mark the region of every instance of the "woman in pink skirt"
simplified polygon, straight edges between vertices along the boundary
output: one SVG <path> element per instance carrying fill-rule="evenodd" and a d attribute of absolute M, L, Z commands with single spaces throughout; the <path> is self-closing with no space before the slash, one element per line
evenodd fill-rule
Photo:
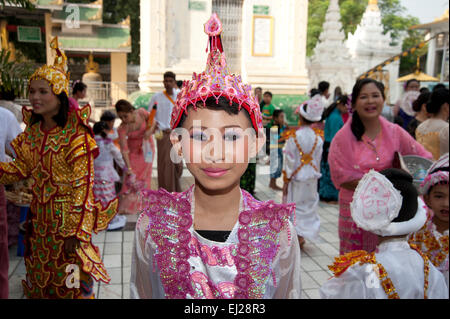
<path fill-rule="evenodd" d="M 410 136 L 408 132 L 401 127 L 386 120 L 381 114 L 385 99 L 383 84 L 372 79 L 357 80 L 352 93 L 352 101 L 353 115 L 336 135 L 332 141 L 329 152 L 329 162 L 331 177 L 335 186 L 339 191 L 339 202 L 340 212 L 338 229 L 340 241 L 340 255 L 356 250 L 365 250 L 372 253 L 378 243 L 378 236 L 357 227 L 352 218 L 349 206 L 359 180 L 371 169 L 379 171 L 392 167 L 396 151 L 403 155 L 416 155 L 431 159 L 431 154 Z"/>
<path fill-rule="evenodd" d="M 142 189 L 151 189 L 152 165 L 154 154 L 154 143 L 152 135 L 150 133 L 148 124 L 150 113 L 143 108 L 136 110 L 127 100 L 119 100 L 115 106 L 118 117 L 122 120 L 122 124 L 118 127 L 119 142 L 122 155 L 126 165 L 126 172 L 122 188 L 119 199 L 119 214 L 137 214 L 141 208 L 140 205 L 140 193 Z M 150 159 L 144 157 L 144 142 L 149 142 L 152 153 Z"/>

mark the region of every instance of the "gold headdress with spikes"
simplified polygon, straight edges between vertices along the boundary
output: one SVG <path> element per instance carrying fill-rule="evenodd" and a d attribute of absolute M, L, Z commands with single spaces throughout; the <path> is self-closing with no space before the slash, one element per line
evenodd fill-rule
<path fill-rule="evenodd" d="M 67 64 L 67 58 L 63 51 L 59 47 L 58 43 L 58 39 L 59 38 L 55 37 L 50 44 L 51 49 L 55 51 L 56 55 L 53 65 L 44 65 L 36 70 L 30 78 L 28 83 L 30 84 L 32 80 L 45 80 L 49 82 L 51 86 L 53 93 L 57 95 L 64 91 L 69 96 L 69 75 Z"/>

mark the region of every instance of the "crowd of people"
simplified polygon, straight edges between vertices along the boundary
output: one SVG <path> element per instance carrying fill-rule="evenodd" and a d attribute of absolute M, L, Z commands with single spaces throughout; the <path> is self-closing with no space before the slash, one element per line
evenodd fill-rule
<path fill-rule="evenodd" d="M 175 74 L 169 71 L 163 74 L 164 91 L 154 94 L 147 108 L 136 109 L 127 99 L 115 102 L 115 112 L 107 111 L 92 126 L 90 105 L 78 105 L 86 93 L 86 85 L 76 80 L 69 98 L 67 62 L 56 41 L 51 43 L 58 56 L 53 65 L 43 65 L 29 78 L 29 98 L 32 108 L 23 107 L 22 118 L 0 106 L 0 183 L 8 185 L 30 178 L 32 199 L 24 227 L 26 279 L 21 283 L 27 298 L 94 298 L 93 280 L 109 283 L 110 279 L 98 249 L 92 242 L 92 235 L 106 229 L 115 230 L 125 227 L 128 214 L 140 214 L 136 224 L 130 279 L 131 298 L 301 298 L 301 251 L 307 241 L 318 241 L 321 222 L 317 212 L 320 199 L 339 206 L 338 231 L 341 253 L 329 267 L 334 276 L 320 288 L 321 298 L 448 298 L 448 232 L 449 166 L 448 149 L 449 89 L 439 84 L 430 92 L 421 88 L 418 80 L 406 83 L 405 94 L 393 110 L 393 123 L 382 115 L 386 103 L 384 84 L 369 78 L 357 80 L 350 96 L 337 89 L 330 103 L 329 83 L 323 80 L 295 110 L 299 122 L 289 126 L 284 111 L 273 104 L 271 92 L 243 84 L 240 76 L 229 73 L 220 36 L 221 22 L 214 13 L 204 27 L 209 39 L 207 68 L 191 80 L 177 83 Z M 4 188 L 0 186 L 0 298 L 8 298 L 8 229 Z M 282 203 L 258 200 L 255 196 L 256 165 L 270 165 L 270 189 L 282 193 Z M 429 161 L 430 165 L 419 186 L 415 183 L 418 177 L 404 163 L 403 156 L 415 156 Z M 67 286 L 67 266 L 78 266 L 81 286 Z M 183 192 L 180 183 L 184 165 L 194 177 L 194 184 Z M 151 186 L 155 153 L 157 157 L 157 187 Z M 18 120 L 24 122 L 23 133 Z"/>

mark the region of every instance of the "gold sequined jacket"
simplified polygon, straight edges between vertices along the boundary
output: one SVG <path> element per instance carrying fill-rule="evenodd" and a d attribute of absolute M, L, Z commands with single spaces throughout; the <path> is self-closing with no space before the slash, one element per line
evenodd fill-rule
<path fill-rule="evenodd" d="M 31 111 L 24 107 L 23 112 L 26 129 L 11 143 L 16 156 L 11 163 L 0 163 L 0 184 L 10 184 L 26 178 L 31 178 L 33 200 L 30 206 L 30 217 L 32 230 L 29 234 L 29 254 L 35 258 L 25 259 L 28 274 L 33 273 L 39 263 L 46 265 L 51 261 L 58 260 L 63 254 L 65 238 L 74 237 L 80 241 L 80 246 L 76 252 L 84 271 L 96 279 L 109 283 L 110 279 L 101 259 L 98 248 L 93 245 L 91 241 L 93 232 L 104 230 L 117 211 L 117 199 L 113 201 L 104 209 L 99 202 L 95 202 L 92 189 L 94 176 L 94 159 L 98 154 L 98 148 L 88 126 L 88 121 L 91 112 L 90 105 L 86 106 L 80 109 L 69 113 L 68 121 L 64 128 L 56 127 L 48 131 L 44 131 L 41 126 L 41 121 L 31 125 Z M 30 278 L 33 285 L 43 287 L 51 281 L 51 276 L 45 276 L 46 272 L 40 272 L 44 274 L 37 278 Z M 50 273 L 58 269 L 45 269 Z"/>

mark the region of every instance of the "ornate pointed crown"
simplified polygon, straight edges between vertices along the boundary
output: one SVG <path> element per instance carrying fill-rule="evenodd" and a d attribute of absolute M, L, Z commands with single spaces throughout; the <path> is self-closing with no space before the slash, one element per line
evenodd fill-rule
<path fill-rule="evenodd" d="M 50 47 L 54 50 L 56 54 L 55 59 L 53 65 L 44 65 L 36 70 L 30 78 L 28 83 L 30 84 L 32 80 L 45 80 L 49 82 L 52 88 L 53 93 L 57 95 L 64 91 L 69 97 L 69 74 L 67 64 L 67 58 L 63 51 L 59 49 L 58 40 L 57 36 L 50 42 Z"/>
<path fill-rule="evenodd" d="M 449 183 L 449 170 L 448 172 L 449 164 L 449 153 L 446 153 L 440 157 L 428 170 L 427 175 L 423 181 L 420 186 L 420 191 L 422 195 L 427 194 L 430 188 L 435 185 L 439 183 Z"/>
<path fill-rule="evenodd" d="M 204 105 L 207 98 L 211 97 L 215 97 L 217 101 L 222 96 L 229 100 L 230 104 L 235 101 L 239 106 L 239 110 L 242 107 L 249 113 L 253 127 L 257 132 L 263 128 L 260 107 L 252 92 L 251 86 L 243 83 L 240 75 L 230 74 L 223 49 L 220 35 L 223 29 L 222 24 L 216 13 L 213 13 L 209 20 L 204 25 L 204 31 L 209 37 L 209 44 L 210 50 L 208 57 L 205 71 L 199 74 L 193 73 L 191 81 L 184 81 L 181 91 L 178 95 L 175 106 L 172 113 L 171 127 L 175 128 L 178 124 L 183 113 L 187 114 L 188 107 L 192 105 L 195 111 L 198 101 L 202 101 Z"/>

